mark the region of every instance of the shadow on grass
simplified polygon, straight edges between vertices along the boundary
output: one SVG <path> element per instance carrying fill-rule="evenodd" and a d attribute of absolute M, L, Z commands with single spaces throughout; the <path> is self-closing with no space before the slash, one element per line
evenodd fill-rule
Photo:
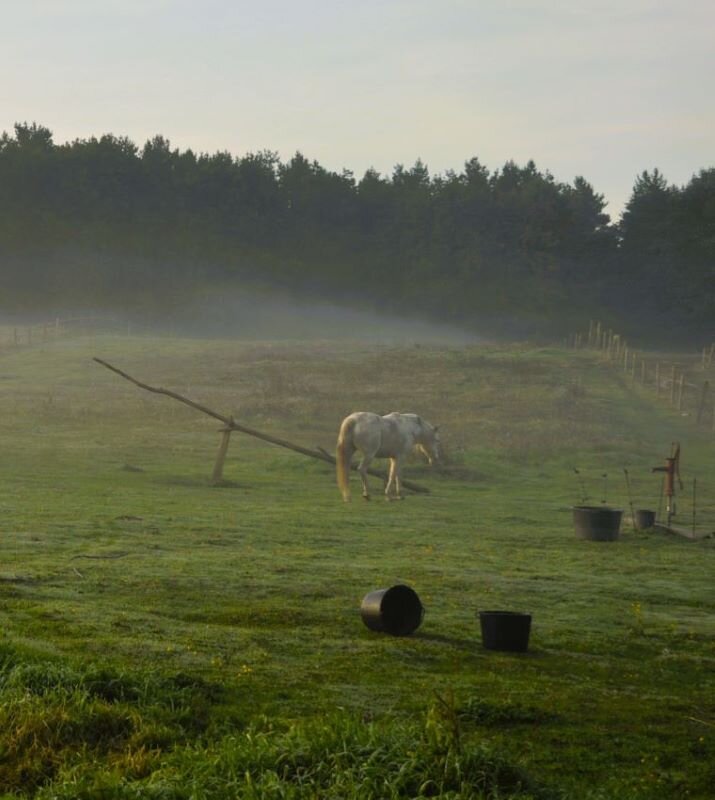
<path fill-rule="evenodd" d="M 521 659 L 536 659 L 547 655 L 546 651 L 534 647 L 525 652 L 501 651 L 490 650 L 484 647 L 477 632 L 471 639 L 432 633 L 417 632 L 411 637 L 424 642 L 432 642 L 471 652 L 472 654 L 485 657 L 494 656 L 511 657 Z"/>

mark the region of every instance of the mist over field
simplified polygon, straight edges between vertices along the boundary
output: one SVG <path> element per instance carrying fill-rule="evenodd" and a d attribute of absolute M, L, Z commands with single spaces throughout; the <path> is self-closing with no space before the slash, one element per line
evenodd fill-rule
<path fill-rule="evenodd" d="M 487 339 L 463 327 L 412 318 L 404 314 L 363 310 L 325 301 L 310 302 L 307 298 L 278 291 L 243 290 L 228 292 L 203 292 L 200 300 L 192 301 L 184 308 L 176 308 L 171 315 L 173 329 L 187 335 L 210 336 L 246 339 L 278 340 L 293 339 L 297 340 L 328 339 L 391 342 L 398 344 L 420 343 L 473 344 Z"/>
<path fill-rule="evenodd" d="M 292 296 L 285 292 L 251 289 L 228 292 L 199 292 L 200 299 L 191 300 L 164 313 L 144 314 L 128 309 L 126 313 L 98 310 L 94 308 L 53 309 L 45 313 L 0 315 L 0 327 L 24 329 L 28 326 L 62 324 L 107 331 L 208 338 L 230 338 L 244 340 L 333 340 L 375 342 L 398 345 L 421 344 L 463 345 L 482 343 L 495 338 L 494 327 L 504 336 L 504 324 L 484 323 L 485 335 L 479 335 L 466 327 L 414 318 L 401 314 L 354 308 L 327 301 L 311 301 L 304 297 Z"/>

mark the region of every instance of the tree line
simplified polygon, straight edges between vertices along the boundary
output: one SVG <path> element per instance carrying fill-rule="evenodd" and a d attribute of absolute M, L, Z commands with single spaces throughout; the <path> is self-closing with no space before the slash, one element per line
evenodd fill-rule
<path fill-rule="evenodd" d="M 22 123 L 0 136 L 0 312 L 49 309 L 71 305 L 155 312 L 172 311 L 208 287 L 275 286 L 294 292 L 403 313 L 414 313 L 476 327 L 485 319 L 514 321 L 544 332 L 567 327 L 584 314 L 613 315 L 622 329 L 666 319 L 690 332 L 702 332 L 715 316 L 715 169 L 704 169 L 684 187 L 671 186 L 657 169 L 640 175 L 620 221 L 611 221 L 603 198 L 583 176 L 563 184 L 530 161 L 524 167 L 510 161 L 492 172 L 473 157 L 460 170 L 433 176 L 420 160 L 410 167 L 397 165 L 389 176 L 370 169 L 358 180 L 350 171 L 334 172 L 298 153 L 285 163 L 269 150 L 237 157 L 227 152 L 208 154 L 176 149 L 160 135 L 140 147 L 127 138 L 110 134 L 56 145 L 48 127 Z"/>

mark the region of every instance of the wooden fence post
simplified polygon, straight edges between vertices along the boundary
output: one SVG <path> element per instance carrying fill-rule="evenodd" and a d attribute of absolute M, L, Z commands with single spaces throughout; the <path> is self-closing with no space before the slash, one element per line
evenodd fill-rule
<path fill-rule="evenodd" d="M 223 470 L 233 428 L 228 426 L 221 429 L 222 437 L 216 459 L 212 475 L 212 485 L 221 485 L 223 482 Z M 231 424 L 233 424 L 233 418 L 230 418 Z"/>
<path fill-rule="evenodd" d="M 700 425 L 705 407 L 705 402 L 707 398 L 709 391 L 709 381 L 705 380 L 702 385 L 696 420 L 696 424 Z"/>

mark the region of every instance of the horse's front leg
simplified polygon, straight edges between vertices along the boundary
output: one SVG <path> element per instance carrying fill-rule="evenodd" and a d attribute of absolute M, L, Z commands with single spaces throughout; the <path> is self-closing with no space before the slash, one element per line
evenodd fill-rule
<path fill-rule="evenodd" d="M 401 463 L 399 458 L 391 458 L 390 461 L 389 475 L 385 490 L 385 494 L 386 500 L 398 499 L 402 499 L 400 491 L 400 471 Z"/>
<path fill-rule="evenodd" d="M 395 474 L 394 479 L 396 498 L 401 500 L 404 499 L 401 488 L 401 481 L 402 459 L 398 457 L 395 461 L 395 466 L 394 470 Z"/>
<path fill-rule="evenodd" d="M 362 490 L 362 495 L 365 500 L 370 500 L 367 479 L 368 475 L 367 471 L 373 457 L 365 455 L 359 463 L 357 470 L 361 478 L 363 491 Z"/>
<path fill-rule="evenodd" d="M 385 490 L 386 500 L 397 499 L 402 500 L 403 498 L 401 490 L 401 478 L 402 460 L 399 456 L 394 458 L 390 459 L 390 464 L 389 479 Z M 390 495 L 390 490 L 392 490 L 392 498 Z"/>

